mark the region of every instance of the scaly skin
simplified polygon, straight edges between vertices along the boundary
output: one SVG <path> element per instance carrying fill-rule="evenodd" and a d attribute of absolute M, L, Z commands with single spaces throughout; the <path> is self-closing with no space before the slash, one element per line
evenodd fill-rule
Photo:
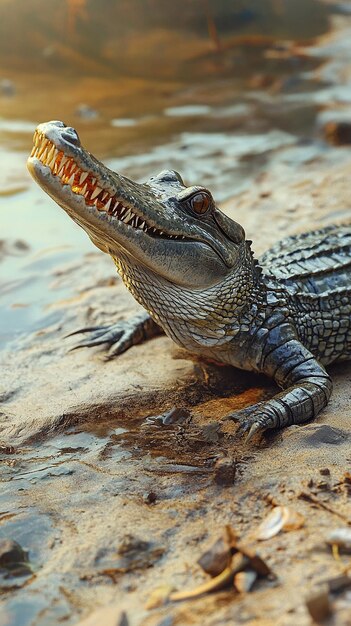
<path fill-rule="evenodd" d="M 230 419 L 237 420 L 250 439 L 257 432 L 302 423 L 314 418 L 328 402 L 333 386 L 324 365 L 351 357 L 351 255 L 351 226 L 334 226 L 318 231 L 285 239 L 256 261 L 241 226 L 219 211 L 209 191 L 202 187 L 186 187 L 178 173 L 166 171 L 142 184 L 136 183 L 108 169 L 82 148 L 76 131 L 60 122 L 50 122 L 39 126 L 34 137 L 34 146 L 28 165 L 31 174 L 49 195 L 82 227 L 97 246 L 112 257 L 127 287 L 147 312 L 128 322 L 119 323 L 109 328 L 91 328 L 76 332 L 91 332 L 91 337 L 76 347 L 108 344 L 110 358 L 138 343 L 163 331 L 178 344 L 192 352 L 247 370 L 263 373 L 273 378 L 283 390 L 270 400 L 229 415 Z"/>

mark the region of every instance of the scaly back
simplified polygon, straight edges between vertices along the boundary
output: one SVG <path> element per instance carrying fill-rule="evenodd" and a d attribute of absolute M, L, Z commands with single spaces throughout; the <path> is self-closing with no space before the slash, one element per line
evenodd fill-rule
<path fill-rule="evenodd" d="M 293 293 L 308 293 L 328 296 L 337 290 L 351 291 L 351 225 L 333 225 L 322 229 L 290 237 L 282 240 L 261 256 L 259 262 L 264 274 L 276 278 L 280 284 L 284 285 Z"/>

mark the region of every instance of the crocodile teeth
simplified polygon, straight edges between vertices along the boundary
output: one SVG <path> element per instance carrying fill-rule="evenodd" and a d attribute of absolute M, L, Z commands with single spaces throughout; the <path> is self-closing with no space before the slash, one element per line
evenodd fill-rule
<path fill-rule="evenodd" d="M 56 159 L 55 161 L 55 157 L 53 157 L 49 163 L 48 161 L 48 166 L 53 170 L 55 165 Z"/>
<path fill-rule="evenodd" d="M 46 164 L 46 159 L 47 153 L 45 148 L 43 152 L 42 150 L 42 152 L 39 156 L 40 160 L 44 163 L 45 166 Z"/>
<path fill-rule="evenodd" d="M 57 155 L 59 156 L 55 159 L 53 168 L 52 168 L 55 175 L 57 175 L 58 172 L 61 166 L 62 151 Z M 60 161 L 58 161 L 58 160 L 60 156 Z"/>
<path fill-rule="evenodd" d="M 46 142 L 41 146 L 43 147 L 39 148 L 38 156 L 41 160 L 42 156 L 46 150 L 46 146 L 47 144 Z"/>
<path fill-rule="evenodd" d="M 55 148 L 53 144 L 50 150 L 49 148 L 49 150 L 47 158 L 50 161 L 52 161 L 54 157 L 55 153 Z"/>
<path fill-rule="evenodd" d="M 58 154 L 58 150 L 54 147 L 52 149 L 48 151 L 48 154 L 46 158 L 47 160 L 47 164 L 52 170 L 53 168 Z"/>
<path fill-rule="evenodd" d="M 149 226 L 144 218 L 135 214 L 132 209 L 123 205 L 123 202 L 118 200 L 107 191 L 95 185 L 98 180 L 78 165 L 72 157 L 65 156 L 56 146 L 41 133 L 36 132 L 33 139 L 34 144 L 31 153 L 31 157 L 37 158 L 46 166 L 50 168 L 53 174 L 58 176 L 61 180 L 62 184 L 69 185 L 74 193 L 79 194 L 85 198 L 87 204 L 96 207 L 98 211 L 107 213 L 109 215 L 130 226 L 141 230 L 147 233 L 162 237 L 166 237 L 172 240 L 185 240 L 187 237 L 180 235 L 168 235 L 155 227 Z"/>
<path fill-rule="evenodd" d="M 101 193 L 102 189 L 98 187 L 96 187 L 92 193 L 91 198 L 91 200 L 93 200 Z"/>
<path fill-rule="evenodd" d="M 72 159 L 69 159 L 66 165 L 65 169 L 65 173 L 67 176 L 72 168 L 73 162 L 73 160 Z"/>
<path fill-rule="evenodd" d="M 127 224 L 132 220 L 134 216 L 133 212 L 129 209 L 128 208 L 126 216 L 123 219 L 124 223 Z"/>

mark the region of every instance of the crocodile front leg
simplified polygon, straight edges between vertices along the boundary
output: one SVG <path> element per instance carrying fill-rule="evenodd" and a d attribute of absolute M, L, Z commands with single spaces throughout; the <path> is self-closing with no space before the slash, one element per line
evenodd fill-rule
<path fill-rule="evenodd" d="M 67 337 L 73 336 L 77 334 L 90 333 L 89 338 L 78 343 L 70 350 L 86 347 L 91 347 L 106 344 L 109 349 L 104 360 L 109 360 L 126 351 L 131 347 L 163 333 L 163 331 L 150 316 L 145 310 L 130 319 L 125 321 L 121 321 L 109 326 L 98 326 L 82 328 L 70 333 Z"/>
<path fill-rule="evenodd" d="M 324 368 L 304 346 L 295 339 L 291 339 L 273 349 L 268 345 L 262 356 L 262 366 L 261 371 L 274 378 L 277 384 L 285 390 L 266 402 L 263 402 L 233 414 L 228 415 L 227 419 L 232 419 L 240 423 L 240 429 L 248 433 L 247 437 L 248 441 L 257 433 L 261 433 L 268 429 L 277 429 L 296 424 L 301 424 L 314 418 L 328 403 L 332 390 L 332 382 Z"/>

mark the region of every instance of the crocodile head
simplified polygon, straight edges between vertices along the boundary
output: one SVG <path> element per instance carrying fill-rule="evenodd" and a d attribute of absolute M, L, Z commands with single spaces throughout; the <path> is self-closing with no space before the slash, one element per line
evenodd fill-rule
<path fill-rule="evenodd" d="M 217 208 L 211 194 L 207 189 L 198 186 L 186 187 L 178 173 L 166 170 L 144 183 L 137 183 L 107 168 L 82 147 L 76 131 L 60 122 L 49 122 L 38 126 L 34 136 L 34 146 L 28 162 L 29 171 L 42 188 L 80 225 L 99 248 L 117 258 L 121 254 L 133 257 L 134 262 L 139 263 L 172 283 L 186 287 L 195 288 L 207 287 L 223 279 L 236 264 L 239 244 L 244 241 L 244 232 L 241 226 L 231 220 Z"/>
<path fill-rule="evenodd" d="M 166 170 L 144 183 L 137 183 L 107 168 L 82 147 L 77 132 L 61 122 L 55 121 L 39 125 L 34 136 L 34 146 L 28 162 L 29 171 L 42 188 L 63 208 L 72 219 L 84 229 L 97 247 L 112 256 L 125 283 L 135 297 L 179 343 L 188 345 L 189 330 L 195 323 L 201 326 L 201 337 L 207 335 L 205 341 L 217 341 L 218 333 L 215 328 L 233 319 L 233 311 L 245 307 L 253 273 L 252 255 L 243 228 L 219 210 L 209 190 L 201 186 L 187 187 L 178 173 Z M 168 326 L 170 318 L 180 321 L 184 339 Z"/>

